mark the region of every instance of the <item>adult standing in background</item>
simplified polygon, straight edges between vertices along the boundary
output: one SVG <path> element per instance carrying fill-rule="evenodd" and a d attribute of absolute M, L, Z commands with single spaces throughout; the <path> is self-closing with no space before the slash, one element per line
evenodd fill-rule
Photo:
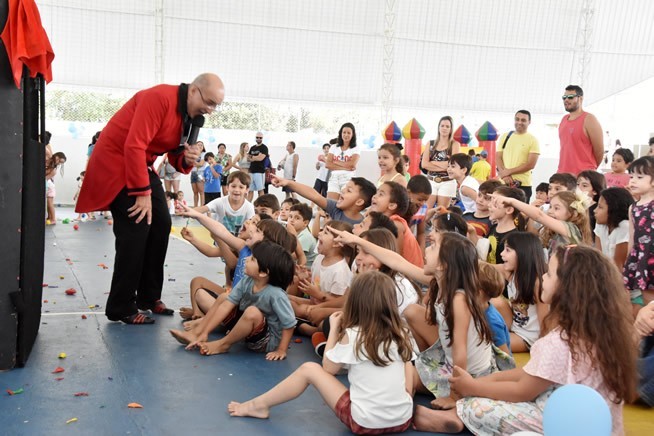
<path fill-rule="evenodd" d="M 452 198 L 456 197 L 457 182 L 449 177 L 447 170 L 448 164 L 451 156 L 460 152 L 460 142 L 453 140 L 453 119 L 449 116 L 444 116 L 439 120 L 438 127 L 438 135 L 436 139 L 429 141 L 429 145 L 422 154 L 421 163 L 421 169 L 426 172 L 426 176 L 430 181 L 432 192 L 427 204 L 428 208 L 432 208 L 436 202 L 439 206 L 448 207 Z"/>
<path fill-rule="evenodd" d="M 250 163 L 249 171 L 252 177 L 252 181 L 250 186 L 250 190 L 248 194 L 248 200 L 252 202 L 254 191 L 257 191 L 259 197 L 264 194 L 265 174 L 265 161 L 269 154 L 268 147 L 263 142 L 263 136 L 262 132 L 257 132 L 255 136 L 256 143 L 248 150 L 247 159 Z"/>
<path fill-rule="evenodd" d="M 222 174 L 220 183 L 222 191 L 222 195 L 225 196 L 227 195 L 227 178 L 232 167 L 232 156 L 226 153 L 226 145 L 223 143 L 219 143 L 217 149 L 217 153 L 215 159 L 217 164 L 221 165 L 222 169 Z"/>
<path fill-rule="evenodd" d="M 296 180 L 297 171 L 299 160 L 299 155 L 295 151 L 296 145 L 294 141 L 288 141 L 286 148 L 287 154 L 278 165 L 278 170 L 283 170 L 283 177 L 288 180 Z M 292 190 L 288 187 L 283 187 L 283 190 L 286 194 L 286 198 L 296 198 L 296 196 Z"/>
<path fill-rule="evenodd" d="M 138 312 L 150 309 L 153 313 L 171 315 L 173 311 L 162 302 L 163 272 L 171 225 L 171 219 L 159 177 L 152 167 L 157 157 L 166 153 L 171 166 L 188 175 L 201 153 L 201 146 L 184 143 L 194 117 L 212 113 L 224 98 L 224 85 L 219 77 L 209 72 L 197 77 L 191 84 L 159 85 L 137 92 L 109 121 L 96 145 L 88 165 L 85 181 L 82 186 L 76 209 L 78 213 L 110 208 L 114 218 L 113 230 L 116 238 L 116 251 L 113 276 L 105 313 L 110 320 L 133 324 L 153 324 L 155 319 Z"/>
<path fill-rule="evenodd" d="M 355 149 L 356 147 L 356 133 L 354 125 L 348 122 L 343 124 L 339 130 L 337 143 L 331 147 L 326 160 L 326 168 L 331 171 L 330 177 L 328 181 L 328 186 L 327 199 L 339 200 L 338 199 L 342 190 L 350 179 L 356 175 L 356 167 L 360 157 L 359 151 Z"/>
<path fill-rule="evenodd" d="M 518 110 L 514 117 L 514 124 L 515 130 L 501 135 L 497 143 L 498 147 L 496 151 L 496 163 L 499 173 L 499 178 L 503 180 L 508 186 L 520 188 L 525 194 L 526 199 L 525 202 L 529 204 L 532 193 L 532 170 L 536 166 L 540 153 L 538 139 L 527 131 L 531 121 L 531 115 L 529 111 L 525 110 Z"/>
<path fill-rule="evenodd" d="M 318 172 L 314 185 L 314 189 L 324 197 L 326 197 L 327 193 L 327 189 L 329 176 L 329 171 L 326 167 L 326 160 L 331 146 L 328 142 L 322 145 L 322 154 L 318 154 L 317 161 L 315 167 Z"/>
<path fill-rule="evenodd" d="M 585 170 L 596 170 L 601 162 L 604 154 L 603 131 L 596 117 L 582 109 L 583 97 L 583 89 L 576 85 L 570 85 L 565 88 L 565 93 L 562 97 L 565 109 L 569 114 L 564 116 L 559 126 L 560 156 L 557 173 L 571 173 L 576 175 Z"/>
<path fill-rule="evenodd" d="M 204 195 L 204 171 L 206 164 L 204 158 L 206 150 L 203 142 L 198 140 L 197 145 L 202 148 L 200 156 L 195 163 L 190 174 L 190 181 L 193 193 L 193 207 L 203 206 L 205 202 Z"/>
<path fill-rule="evenodd" d="M 242 172 L 249 173 L 250 163 L 248 159 L 249 145 L 246 141 L 240 144 L 239 152 L 234 158 L 232 162 L 232 167 Z"/>

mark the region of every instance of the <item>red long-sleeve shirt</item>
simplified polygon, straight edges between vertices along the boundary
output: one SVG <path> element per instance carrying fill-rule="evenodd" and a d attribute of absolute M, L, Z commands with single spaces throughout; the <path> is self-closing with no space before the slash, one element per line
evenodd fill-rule
<path fill-rule="evenodd" d="M 177 150 L 182 138 L 186 108 L 186 92 L 180 92 L 180 86 L 166 85 L 158 85 L 135 94 L 111 119 L 104 129 L 95 146 L 87 167 L 85 179 L 81 189 L 76 207 L 76 213 L 102 210 L 108 210 L 111 203 L 122 189 L 127 187 L 128 195 L 142 196 L 151 194 L 148 171 L 148 167 L 152 166 L 157 157 L 165 153 Z M 180 172 L 188 174 L 193 167 L 185 164 L 183 153 L 168 153 L 169 163 Z"/>

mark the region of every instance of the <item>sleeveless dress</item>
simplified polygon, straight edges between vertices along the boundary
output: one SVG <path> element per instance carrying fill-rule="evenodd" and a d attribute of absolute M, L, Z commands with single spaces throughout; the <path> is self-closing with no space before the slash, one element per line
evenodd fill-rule
<path fill-rule="evenodd" d="M 623 271 L 624 282 L 627 289 L 632 292 L 632 298 L 640 296 L 642 290 L 654 289 L 654 241 L 653 237 L 654 215 L 654 201 L 641 205 L 636 204 L 632 206 L 631 217 L 634 227 L 634 232 L 633 247 L 627 258 Z"/>

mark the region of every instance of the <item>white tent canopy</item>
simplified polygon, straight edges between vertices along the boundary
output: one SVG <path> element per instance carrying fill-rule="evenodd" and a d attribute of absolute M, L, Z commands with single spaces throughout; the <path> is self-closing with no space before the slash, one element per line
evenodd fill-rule
<path fill-rule="evenodd" d="M 475 1 L 411 0 L 221 0 L 36 0 L 56 55 L 53 67 L 55 84 L 91 88 L 138 89 L 160 82 L 173 83 L 189 81 L 199 72 L 212 71 L 223 76 L 231 100 L 263 99 L 306 102 L 325 102 L 402 108 L 439 108 L 512 113 L 518 105 L 543 114 L 561 112 L 560 96 L 566 84 L 583 84 L 587 104 L 600 100 L 654 76 L 654 2 L 647 0 L 618 1 L 608 0 L 479 0 Z"/>

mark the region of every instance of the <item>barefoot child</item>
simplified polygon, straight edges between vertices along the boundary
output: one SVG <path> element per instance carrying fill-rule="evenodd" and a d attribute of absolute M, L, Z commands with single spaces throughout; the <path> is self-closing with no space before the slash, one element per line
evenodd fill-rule
<path fill-rule="evenodd" d="M 497 370 L 491 345 L 492 336 L 479 299 L 478 261 L 475 247 L 465 237 L 452 232 L 436 233 L 430 236 L 433 242 L 426 250 L 424 269 L 409 262 L 400 255 L 349 233 L 337 231 L 327 227 L 337 236 L 336 241 L 357 245 L 392 269 L 421 284 L 429 286 L 427 307 L 411 305 L 403 311 L 421 353 L 413 369 L 415 390 L 430 392 L 437 398 L 431 403 L 435 408 L 454 408 L 454 399 L 450 398 L 448 378 L 454 366 L 465 365 L 467 369 L 477 376 L 487 375 Z"/>
<path fill-rule="evenodd" d="M 475 434 L 492 435 L 511 434 L 524 431 L 542 434 L 543 410 L 547 400 L 555 389 L 565 384 L 583 384 L 596 390 L 605 400 L 611 412 L 613 435 L 623 435 L 623 401 L 633 398 L 635 391 L 636 367 L 636 351 L 630 308 L 619 273 L 610 260 L 593 248 L 583 246 L 573 247 L 559 247 L 555 249 L 550 260 L 548 272 L 543 276 L 543 302 L 550 305 L 550 312 L 544 321 L 549 331 L 532 346 L 530 360 L 524 368 L 517 368 L 473 380 L 464 369 L 456 368 L 450 381 L 452 389 L 462 397 L 452 411 L 434 411 L 418 405 L 414 416 L 416 428 L 421 431 L 457 433 L 466 428 Z"/>
<path fill-rule="evenodd" d="M 311 362 L 305 363 L 281 383 L 262 395 L 244 403 L 232 402 L 227 406 L 231 416 L 247 416 L 259 418 L 269 418 L 269 408 L 299 397 L 309 385 L 313 385 L 342 422 L 354 433 L 399 433 L 408 429 L 412 422 L 413 404 L 411 394 L 411 346 L 407 330 L 403 326 L 396 306 L 393 280 L 380 272 L 368 272 L 357 277 L 353 283 L 343 312 L 337 312 L 330 317 L 331 328 L 322 365 Z M 334 376 L 344 367 L 348 367 L 349 390 Z"/>
<path fill-rule="evenodd" d="M 292 279 L 294 264 L 291 254 L 280 246 L 270 241 L 261 241 L 252 246 L 252 255 L 247 258 L 245 267 L 246 275 L 232 290 L 227 297 L 218 301 L 215 313 L 215 322 L 224 325 L 228 332 L 226 336 L 216 341 L 207 342 L 208 334 L 211 330 L 206 328 L 196 334 L 192 331 L 188 332 L 170 331 L 173 336 L 188 349 L 199 347 L 202 355 L 227 353 L 233 344 L 244 340 L 251 351 L 266 352 L 266 360 L 284 360 L 296 323 L 285 289 Z"/>

